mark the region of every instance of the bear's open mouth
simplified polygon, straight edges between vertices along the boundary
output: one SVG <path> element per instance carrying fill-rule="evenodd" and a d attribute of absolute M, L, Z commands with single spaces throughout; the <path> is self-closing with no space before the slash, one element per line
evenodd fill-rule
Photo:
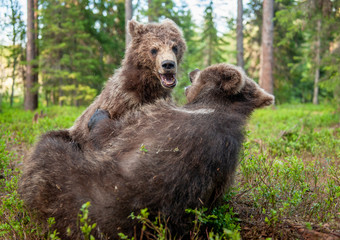
<path fill-rule="evenodd" d="M 175 87 L 177 83 L 177 79 L 175 78 L 175 74 L 159 74 L 161 79 L 161 83 L 163 87 L 167 88 L 171 88 Z"/>

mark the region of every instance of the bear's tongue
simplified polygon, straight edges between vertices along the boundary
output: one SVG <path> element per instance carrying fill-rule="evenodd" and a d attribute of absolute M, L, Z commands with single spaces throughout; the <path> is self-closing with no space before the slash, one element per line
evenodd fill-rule
<path fill-rule="evenodd" d="M 171 88 L 175 87 L 177 83 L 177 81 L 175 77 L 175 74 L 160 74 L 162 84 L 164 87 Z"/>

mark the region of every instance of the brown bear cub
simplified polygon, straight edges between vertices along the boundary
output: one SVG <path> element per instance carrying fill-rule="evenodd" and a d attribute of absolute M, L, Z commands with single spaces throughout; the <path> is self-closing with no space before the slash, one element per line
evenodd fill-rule
<path fill-rule="evenodd" d="M 243 129 L 247 118 L 254 109 L 273 104 L 274 97 L 264 91 L 238 68 L 227 64 L 216 64 L 202 71 L 196 70 L 190 74 L 192 85 L 185 91 L 189 103 L 183 107 L 177 107 L 164 100 L 159 100 L 155 103 L 143 106 L 139 110 L 130 112 L 118 120 L 107 119 L 102 111 L 97 111 L 92 118 L 90 124 L 90 138 L 93 145 L 93 151 L 81 152 L 71 144 L 58 137 L 45 135 L 36 146 L 24 170 L 20 185 L 20 192 L 27 206 L 37 211 L 42 218 L 54 217 L 56 221 L 55 227 L 63 238 L 80 238 L 81 234 L 77 225 L 77 215 L 82 204 L 90 200 L 92 206 L 89 208 L 91 221 L 97 223 L 97 228 L 91 233 L 98 237 L 103 236 L 115 240 L 120 232 L 131 236 L 140 234 L 140 225 L 129 217 L 131 212 L 139 213 L 140 209 L 147 208 L 152 219 L 160 213 L 168 220 L 168 225 L 172 235 L 178 238 L 186 238 L 192 226 L 192 220 L 184 210 L 188 208 L 194 209 L 204 206 L 210 208 L 216 206 L 232 182 L 244 136 Z M 66 229 L 71 229 L 68 236 Z"/>
<path fill-rule="evenodd" d="M 87 123 L 94 112 L 99 108 L 109 112 L 110 118 L 117 119 L 126 112 L 139 106 L 146 103 L 151 103 L 158 99 L 165 99 L 170 98 L 171 90 L 177 84 L 176 75 L 178 66 L 186 49 L 186 45 L 182 33 L 174 22 L 168 19 L 160 23 L 140 24 L 133 20 L 128 23 L 128 29 L 132 39 L 130 44 L 127 48 L 122 65 L 109 80 L 102 92 L 75 122 L 74 126 L 70 128 L 70 134 L 73 141 L 77 142 L 81 145 L 87 142 L 88 130 Z M 68 132 L 64 131 L 65 135 Z"/>

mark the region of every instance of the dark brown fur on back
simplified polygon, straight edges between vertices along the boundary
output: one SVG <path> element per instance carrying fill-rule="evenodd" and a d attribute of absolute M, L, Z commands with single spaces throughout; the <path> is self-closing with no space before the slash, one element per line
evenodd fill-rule
<path fill-rule="evenodd" d="M 98 224 L 94 234 L 98 237 L 100 232 L 107 237 L 116 238 L 119 231 L 132 236 L 136 223 L 129 216 L 131 212 L 139 213 L 140 209 L 148 208 L 152 219 L 160 212 L 167 220 L 173 236 L 182 237 L 187 235 L 192 222 L 185 212 L 186 208 L 214 207 L 230 185 L 236 168 L 238 155 L 244 138 L 243 128 L 247 118 L 254 109 L 271 104 L 274 98 L 262 90 L 239 69 L 230 65 L 221 64 L 213 66 L 195 74 L 192 85 L 187 92 L 189 103 L 183 107 L 177 107 L 163 100 L 144 106 L 139 110 L 128 114 L 119 120 L 105 119 L 96 124 L 90 134 L 93 151 L 84 152 L 78 151 L 71 142 L 67 143 L 62 131 L 57 138 L 55 134 L 46 134 L 36 146 L 25 169 L 20 185 L 20 192 L 28 206 L 36 210 L 44 218 L 55 217 L 57 230 L 65 237 L 67 227 L 71 228 L 71 239 L 80 238 L 79 228 L 76 227 L 76 218 L 81 204 L 91 201 L 90 219 Z"/>

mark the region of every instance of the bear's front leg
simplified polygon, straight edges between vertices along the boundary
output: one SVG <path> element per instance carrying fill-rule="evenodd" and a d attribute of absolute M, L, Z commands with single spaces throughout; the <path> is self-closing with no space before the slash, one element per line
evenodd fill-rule
<path fill-rule="evenodd" d="M 87 143 L 85 148 L 87 149 L 98 150 L 102 149 L 106 142 L 113 138 L 115 136 L 116 128 L 117 128 L 116 124 L 116 120 L 111 119 L 109 114 L 106 110 L 97 109 L 96 111 L 91 117 L 88 123 L 89 133 L 88 143 Z"/>

